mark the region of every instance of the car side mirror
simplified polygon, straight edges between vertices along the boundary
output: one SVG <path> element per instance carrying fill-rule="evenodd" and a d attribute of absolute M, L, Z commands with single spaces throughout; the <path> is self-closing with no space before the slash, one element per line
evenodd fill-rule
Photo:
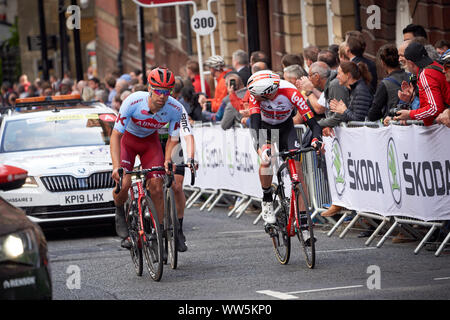
<path fill-rule="evenodd" d="M 26 180 L 28 173 L 26 170 L 17 167 L 6 165 L 0 165 L 0 190 L 7 191 L 17 189 L 22 187 Z"/>

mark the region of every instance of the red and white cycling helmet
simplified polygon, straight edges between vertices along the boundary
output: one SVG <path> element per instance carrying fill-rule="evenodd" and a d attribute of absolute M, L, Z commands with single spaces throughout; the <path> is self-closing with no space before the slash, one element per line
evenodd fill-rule
<path fill-rule="evenodd" d="M 267 97 L 277 92 L 280 82 L 280 76 L 270 70 L 263 70 L 255 73 L 250 77 L 247 83 L 248 90 L 253 96 L 262 97 Z"/>
<path fill-rule="evenodd" d="M 157 87 L 171 89 L 174 87 L 175 83 L 175 77 L 173 73 L 169 69 L 156 67 L 150 73 L 148 77 L 148 84 L 153 87 Z"/>

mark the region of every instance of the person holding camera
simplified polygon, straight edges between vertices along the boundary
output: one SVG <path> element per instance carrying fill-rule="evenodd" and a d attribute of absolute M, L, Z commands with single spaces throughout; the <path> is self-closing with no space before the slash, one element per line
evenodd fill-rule
<path fill-rule="evenodd" d="M 386 44 L 379 49 L 377 55 L 377 61 L 387 75 L 388 76 L 380 81 L 377 87 L 371 107 L 368 113 L 368 121 L 375 121 L 388 116 L 394 116 L 398 108 L 408 108 L 407 103 L 399 104 L 398 92 L 401 87 L 401 83 L 404 81 L 409 82 L 409 76 L 400 66 L 398 51 L 394 44 Z"/>
<path fill-rule="evenodd" d="M 399 121 L 410 120 L 423 120 L 425 126 L 432 125 L 437 116 L 445 110 L 450 104 L 450 85 L 446 80 L 444 71 L 442 65 L 434 61 L 428 56 L 427 52 L 422 44 L 415 42 L 411 42 L 405 50 L 405 56 L 407 67 L 414 74 L 416 74 L 420 106 L 417 110 L 401 110 L 397 111 L 396 115 L 393 119 Z M 410 101 L 414 95 L 414 88 L 413 84 L 408 84 L 402 81 L 401 91 L 399 91 L 398 96 L 402 101 Z"/>

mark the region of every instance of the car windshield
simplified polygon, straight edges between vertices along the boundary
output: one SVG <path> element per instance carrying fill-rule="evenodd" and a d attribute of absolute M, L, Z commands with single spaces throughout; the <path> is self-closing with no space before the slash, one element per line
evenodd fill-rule
<path fill-rule="evenodd" d="M 110 138 L 116 117 L 114 114 L 81 114 L 59 115 L 37 118 L 24 119 L 7 121 L 5 127 L 1 144 L 0 152 L 14 152 L 55 148 L 83 146 L 105 145 L 109 145 Z"/>

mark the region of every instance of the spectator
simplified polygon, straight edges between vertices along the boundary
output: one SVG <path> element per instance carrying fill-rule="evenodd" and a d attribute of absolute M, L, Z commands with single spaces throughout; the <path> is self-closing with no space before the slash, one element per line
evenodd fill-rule
<path fill-rule="evenodd" d="M 379 49 L 377 55 L 378 63 L 387 75 L 388 76 L 379 82 L 368 116 L 369 121 L 374 121 L 388 116 L 390 110 L 396 107 L 399 101 L 398 92 L 401 87 L 401 82 L 409 80 L 409 76 L 405 71 L 400 68 L 399 57 L 397 48 L 392 44 L 386 44 Z"/>
<path fill-rule="evenodd" d="M 408 26 L 403 29 L 403 39 L 404 41 L 408 40 L 412 40 L 415 37 L 423 37 L 426 39 L 428 39 L 427 34 L 425 30 L 421 25 L 409 24 Z"/>
<path fill-rule="evenodd" d="M 446 80 L 449 84 L 450 82 L 450 52 L 448 52 L 442 57 L 441 61 L 444 67 L 445 74 Z"/>
<path fill-rule="evenodd" d="M 228 93 L 222 100 L 222 102 L 217 112 L 215 113 L 211 113 L 213 112 L 206 111 L 206 107 L 203 103 L 202 105 L 203 109 L 203 116 L 209 120 L 214 122 L 217 121 L 221 121 L 225 110 L 226 105 L 230 102 L 230 97 Z M 238 88 L 237 87 L 237 83 L 239 80 L 242 81 L 239 75 L 236 71 L 230 71 L 232 72 L 228 72 L 225 76 L 225 82 L 227 89 L 227 93 L 232 92 L 234 92 L 234 90 L 229 88 L 234 87 Z M 232 85 L 231 83 L 233 80 L 234 84 Z"/>
<path fill-rule="evenodd" d="M 95 100 L 100 101 L 98 102 L 106 103 L 108 99 L 108 94 L 105 90 L 99 89 L 101 90 L 95 90 L 94 95 L 95 93 Z"/>
<path fill-rule="evenodd" d="M 19 84 L 23 86 L 25 92 L 28 91 L 28 87 L 32 84 L 28 81 L 28 78 L 26 74 L 24 74 L 20 76 L 19 80 Z"/>
<path fill-rule="evenodd" d="M 307 75 L 307 74 L 301 66 L 297 64 L 293 64 L 285 67 L 284 68 L 283 78 L 288 81 L 295 85 L 296 85 L 297 80 L 298 80 Z"/>
<path fill-rule="evenodd" d="M 191 121 L 208 121 L 202 117 L 202 107 L 199 103 L 200 96 L 203 96 L 205 100 L 207 98 L 206 97 L 204 93 L 196 93 L 194 89 L 191 85 L 187 85 L 182 88 L 180 96 L 185 102 L 189 104 L 189 112 L 186 110 Z"/>
<path fill-rule="evenodd" d="M 297 81 L 297 86 L 301 91 L 307 99 L 307 101 L 312 108 L 311 108 L 315 115 L 324 115 L 326 110 L 325 105 L 325 101 L 323 97 L 323 91 L 328 78 L 330 74 L 330 68 L 326 63 L 318 61 L 310 65 L 308 77 L 303 77 Z M 322 104 L 319 103 L 319 98 L 321 97 Z"/>
<path fill-rule="evenodd" d="M 330 111 L 343 115 L 343 121 L 363 121 L 367 115 L 369 109 L 371 105 L 373 97 L 367 84 L 370 83 L 371 77 L 370 73 L 367 68 L 367 65 L 361 62 L 357 64 L 353 62 L 342 62 L 338 70 L 337 78 L 342 86 L 346 86 L 349 90 L 350 94 L 350 100 L 348 107 L 342 100 L 338 101 L 334 99 L 330 101 Z M 321 214 L 324 217 L 330 217 L 336 215 L 343 207 L 333 204 L 330 208 Z"/>
<path fill-rule="evenodd" d="M 346 42 L 342 42 L 339 46 L 339 48 L 338 53 L 340 62 L 346 62 L 350 61 L 350 58 L 348 57 L 346 53 L 347 51 L 347 44 Z"/>
<path fill-rule="evenodd" d="M 85 88 L 84 86 L 81 96 L 83 101 L 90 101 L 94 100 L 95 96 L 95 92 L 91 87 L 87 86 Z"/>
<path fill-rule="evenodd" d="M 365 49 L 366 45 L 364 39 L 360 36 L 355 36 L 350 34 L 346 41 L 347 45 L 347 49 L 346 54 L 350 59 L 352 61 L 356 63 L 362 62 L 366 64 L 372 76 L 371 81 L 369 85 L 373 94 L 377 86 L 377 71 L 376 66 L 374 62 L 368 59 L 363 56 Z"/>
<path fill-rule="evenodd" d="M 248 80 L 251 75 L 251 71 L 249 67 L 249 61 L 248 54 L 243 50 L 240 49 L 233 52 L 232 57 L 232 64 L 233 68 L 237 71 L 242 80 L 242 82 L 246 84 Z"/>
<path fill-rule="evenodd" d="M 130 90 L 126 90 L 120 94 L 120 98 L 122 102 L 123 101 L 132 93 Z"/>
<path fill-rule="evenodd" d="M 427 52 L 428 55 L 432 60 L 437 61 L 440 59 L 440 56 L 434 47 L 430 44 L 429 44 L 427 39 L 423 37 L 419 36 L 420 37 L 415 37 L 410 41 L 416 42 L 422 44 L 425 48 Z"/>
<path fill-rule="evenodd" d="M 317 60 L 318 55 L 320 51 L 320 49 L 316 46 L 309 46 L 305 48 L 303 53 L 304 59 L 306 65 L 306 69 L 308 69 L 312 63 L 316 62 Z"/>
<path fill-rule="evenodd" d="M 406 60 L 404 56 L 404 54 L 405 50 L 411 41 L 412 40 L 405 40 L 407 41 L 403 41 L 401 45 L 398 47 L 398 51 L 400 67 L 405 70 L 406 70 Z"/>
<path fill-rule="evenodd" d="M 328 50 L 333 51 L 338 57 L 339 55 L 339 45 L 337 44 L 333 44 L 329 46 L 328 49 Z"/>
<path fill-rule="evenodd" d="M 148 91 L 147 87 L 145 85 L 138 83 L 136 84 L 132 87 L 132 88 L 131 92 L 133 93 L 138 91 L 142 91 L 144 92 Z"/>
<path fill-rule="evenodd" d="M 93 78 L 88 80 L 88 86 L 95 91 L 95 90 L 99 89 L 100 81 L 98 78 L 94 77 Z"/>
<path fill-rule="evenodd" d="M 197 61 L 192 60 L 188 60 L 186 64 L 186 69 L 187 75 L 191 82 L 196 93 L 198 93 L 202 92 L 199 68 L 199 65 Z M 211 97 L 211 93 L 210 88 L 206 80 L 204 80 L 205 90 L 204 94 L 205 93 L 207 97 Z"/>
<path fill-rule="evenodd" d="M 434 46 L 438 54 L 442 57 L 450 48 L 450 42 L 447 41 L 442 39 L 442 40 L 437 41 Z"/>
<path fill-rule="evenodd" d="M 105 80 L 106 88 L 107 88 L 109 92 L 108 97 L 106 104 L 107 106 L 111 107 L 113 99 L 116 94 L 117 93 L 115 89 L 116 83 L 116 78 L 112 76 L 108 76 Z"/>
<path fill-rule="evenodd" d="M 115 95 L 112 102 L 111 107 L 111 108 L 117 112 L 119 112 L 122 101 L 123 100 L 121 100 L 119 95 Z"/>
<path fill-rule="evenodd" d="M 425 126 L 431 125 L 436 117 L 445 109 L 446 105 L 450 105 L 450 85 L 446 80 L 442 66 L 438 63 L 430 59 L 423 45 L 416 42 L 411 42 L 405 50 L 405 56 L 407 68 L 416 75 L 419 94 L 420 106 L 418 110 L 399 110 L 393 120 L 423 120 Z M 402 91 L 399 91 L 399 98 L 404 101 L 410 101 L 413 95 L 414 89 L 413 85 L 402 82 Z"/>
<path fill-rule="evenodd" d="M 338 53 L 332 50 L 326 50 L 319 52 L 317 61 L 321 61 L 327 64 L 331 70 L 337 70 L 339 66 L 339 60 Z"/>
<path fill-rule="evenodd" d="M 268 68 L 268 64 L 262 61 L 258 61 L 260 62 L 255 62 L 252 66 L 252 74 L 262 70 L 267 70 Z"/>
<path fill-rule="evenodd" d="M 250 60 L 250 64 L 251 68 L 256 62 L 261 62 L 265 63 L 267 67 L 266 69 L 270 68 L 270 60 L 268 56 L 265 52 L 261 51 L 255 51 L 251 53 Z"/>
<path fill-rule="evenodd" d="M 182 78 L 179 76 L 175 76 L 175 83 L 174 87 L 172 91 L 172 97 L 176 99 L 182 104 L 186 111 L 189 116 L 190 110 L 190 104 L 186 101 L 185 100 L 181 93 L 182 93 L 182 89 L 184 88 L 184 84 Z"/>
<path fill-rule="evenodd" d="M 46 81 L 42 83 L 41 90 L 41 96 L 53 96 L 53 90 L 50 83 Z"/>
<path fill-rule="evenodd" d="M 66 78 L 61 81 L 61 82 L 59 90 L 59 95 L 66 95 L 71 94 L 72 82 L 70 79 Z"/>
<path fill-rule="evenodd" d="M 444 125 L 450 128 L 450 108 L 446 108 L 436 119 L 436 123 Z"/>
<path fill-rule="evenodd" d="M 128 86 L 129 86 L 127 81 L 123 79 L 118 79 L 117 81 L 116 79 L 115 92 L 116 90 L 116 95 L 119 95 L 125 91 L 128 90 Z"/>
<path fill-rule="evenodd" d="M 221 126 L 223 130 L 227 130 L 237 124 L 240 124 L 245 115 L 248 119 L 249 114 L 245 114 L 244 110 L 240 110 L 240 105 L 239 101 L 233 101 L 231 97 L 236 96 L 241 99 L 246 95 L 247 89 L 244 85 L 241 78 L 231 73 L 229 73 L 226 78 L 227 82 L 228 96 L 224 99 L 225 107 L 223 116 L 221 120 Z M 230 85 L 230 80 L 235 79 L 235 87 Z M 246 119 L 244 119 L 245 124 Z"/>
<path fill-rule="evenodd" d="M 347 121 L 364 121 L 372 102 L 373 98 L 368 86 L 371 80 L 371 76 L 365 63 L 344 62 L 340 64 L 337 77 L 339 80 L 340 85 L 345 86 L 349 89 L 350 95 L 350 102 L 348 106 L 342 101 L 332 100 L 330 102 L 330 110 L 344 115 Z"/>
<path fill-rule="evenodd" d="M 142 73 L 141 70 L 137 69 L 134 69 L 136 70 L 130 72 L 129 74 L 131 78 L 131 80 L 134 80 L 135 79 L 139 81 L 139 77 Z"/>
<path fill-rule="evenodd" d="M 307 74 L 303 67 L 304 65 L 304 60 L 302 55 L 290 54 L 286 54 L 282 57 L 281 62 L 281 63 L 283 70 L 283 72 L 285 68 L 292 65 L 299 65 L 303 71 L 301 72 L 305 74 L 306 75 Z"/>
<path fill-rule="evenodd" d="M 225 80 L 225 75 L 231 70 L 225 69 L 225 62 L 222 56 L 215 55 L 208 58 L 205 62 L 205 64 L 209 69 L 213 78 L 215 78 L 217 82 L 217 85 L 215 89 L 214 98 L 211 99 L 211 112 L 217 112 L 221 104 L 223 99 L 227 94 L 227 88 Z"/>

